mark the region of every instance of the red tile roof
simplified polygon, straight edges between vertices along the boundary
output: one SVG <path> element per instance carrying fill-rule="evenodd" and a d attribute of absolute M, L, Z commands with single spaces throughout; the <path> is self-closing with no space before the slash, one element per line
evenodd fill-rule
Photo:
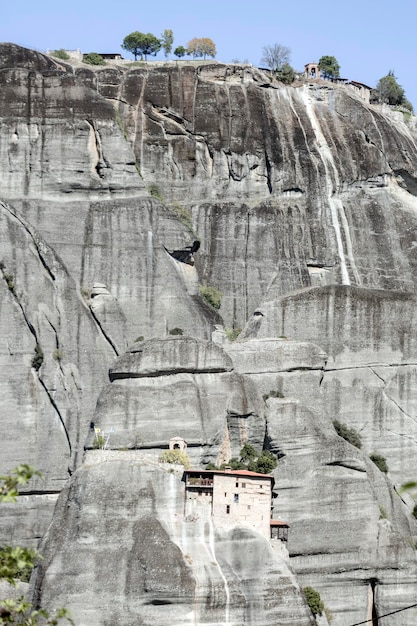
<path fill-rule="evenodd" d="M 264 474 L 241 469 L 239 470 L 211 470 L 193 469 L 189 469 L 184 471 L 184 475 L 194 474 L 198 474 L 202 475 L 207 474 L 213 475 L 214 474 L 219 475 L 223 475 L 242 476 L 250 478 L 265 478 L 274 481 L 274 477 L 270 474 Z"/>
<path fill-rule="evenodd" d="M 272 520 L 271 518 L 270 522 L 270 526 L 279 527 L 289 527 L 289 525 L 285 522 L 281 520 Z"/>

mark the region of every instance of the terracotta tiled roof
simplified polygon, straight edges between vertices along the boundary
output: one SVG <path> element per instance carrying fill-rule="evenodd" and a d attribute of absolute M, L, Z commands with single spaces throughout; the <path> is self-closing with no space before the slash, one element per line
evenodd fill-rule
<path fill-rule="evenodd" d="M 285 521 L 279 520 L 272 520 L 271 518 L 270 522 L 270 526 L 277 527 L 289 527 L 289 526 Z"/>
<path fill-rule="evenodd" d="M 264 474 L 241 469 L 239 470 L 210 470 L 194 469 L 184 470 L 184 475 L 191 474 L 198 474 L 202 475 L 207 474 L 226 475 L 251 477 L 268 478 L 274 481 L 274 477 L 270 474 Z"/>

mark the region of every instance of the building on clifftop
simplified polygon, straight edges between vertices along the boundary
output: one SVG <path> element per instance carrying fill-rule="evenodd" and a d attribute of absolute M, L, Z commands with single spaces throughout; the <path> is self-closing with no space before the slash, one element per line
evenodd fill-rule
<path fill-rule="evenodd" d="M 288 524 L 279 520 L 271 520 L 272 500 L 277 494 L 273 491 L 274 479 L 272 475 L 256 473 L 246 470 L 234 470 L 227 468 L 223 470 L 185 470 L 182 479 L 185 483 L 184 517 L 196 515 L 200 506 L 205 505 L 210 506 L 213 522 L 217 527 L 230 528 L 238 526 L 245 526 L 257 531 L 267 539 L 274 538 L 286 541 L 288 534 Z"/>

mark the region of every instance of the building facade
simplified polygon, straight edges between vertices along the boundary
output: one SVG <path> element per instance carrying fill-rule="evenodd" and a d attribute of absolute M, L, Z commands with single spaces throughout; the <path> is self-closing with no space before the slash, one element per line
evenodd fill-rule
<path fill-rule="evenodd" d="M 224 469 L 226 470 L 184 470 L 183 479 L 185 486 L 185 494 L 184 513 L 186 517 L 196 515 L 201 506 L 209 507 L 213 521 L 216 526 L 224 528 L 241 527 L 248 527 L 260 533 L 267 539 L 271 539 L 271 522 L 272 500 L 275 495 L 273 491 L 274 481 L 273 476 L 242 470 Z M 283 539 L 283 535 L 278 538 Z"/>

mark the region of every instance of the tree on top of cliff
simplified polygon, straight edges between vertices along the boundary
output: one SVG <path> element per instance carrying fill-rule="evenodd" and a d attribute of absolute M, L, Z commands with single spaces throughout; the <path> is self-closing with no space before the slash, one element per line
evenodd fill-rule
<path fill-rule="evenodd" d="M 187 47 L 187 53 L 195 58 L 199 58 L 203 57 L 205 60 L 207 56 L 215 58 L 217 52 L 215 44 L 210 38 L 194 38 L 188 42 Z"/>
<path fill-rule="evenodd" d="M 155 56 L 162 46 L 162 41 L 150 33 L 145 34 L 137 31 L 134 31 L 125 37 L 121 46 L 124 49 L 132 53 L 136 61 L 139 54 L 147 60 L 147 56 L 151 55 Z"/>
<path fill-rule="evenodd" d="M 270 69 L 274 71 L 278 71 L 282 69 L 285 64 L 289 64 L 290 60 L 290 48 L 287 47 L 278 43 L 273 43 L 275 44 L 265 46 L 262 51 L 262 57 L 260 61 L 261 64 L 266 66 Z"/>
<path fill-rule="evenodd" d="M 178 46 L 174 51 L 174 55 L 180 58 L 184 57 L 187 53 L 187 51 L 185 47 L 183 46 Z"/>
<path fill-rule="evenodd" d="M 378 81 L 374 94 L 373 100 L 382 103 L 393 105 L 400 105 L 412 111 L 413 109 L 412 105 L 405 97 L 405 91 L 398 83 L 393 71 L 391 69 L 387 75 L 383 77 Z"/>
<path fill-rule="evenodd" d="M 323 73 L 325 78 L 338 78 L 340 75 L 340 66 L 336 58 L 332 56 L 325 55 L 320 58 L 318 64 L 320 69 Z"/>
<path fill-rule="evenodd" d="M 161 37 L 161 44 L 164 51 L 165 57 L 168 58 L 168 55 L 171 53 L 174 39 L 173 32 L 171 29 L 165 29 L 162 34 Z"/>

